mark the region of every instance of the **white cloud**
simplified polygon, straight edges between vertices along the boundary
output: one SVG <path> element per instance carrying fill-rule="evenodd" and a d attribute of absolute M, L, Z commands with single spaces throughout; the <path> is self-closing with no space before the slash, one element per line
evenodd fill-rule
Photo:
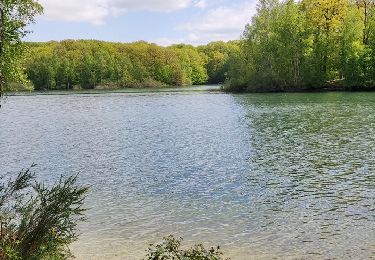
<path fill-rule="evenodd" d="M 246 25 L 256 11 L 256 4 L 257 0 L 242 0 L 243 2 L 224 0 L 39 0 L 41 4 L 45 7 L 45 18 L 49 20 L 59 21 L 80 22 L 86 22 L 94 24 L 103 24 L 108 17 L 119 15 L 132 11 L 170 12 L 186 8 L 191 8 L 202 9 L 192 17 L 190 22 L 176 27 L 179 37 L 168 36 L 154 41 L 160 44 L 165 45 L 182 42 L 197 45 L 213 41 L 221 40 L 225 41 L 239 39 Z M 140 35 L 140 38 L 147 38 L 147 35 Z M 171 32 L 165 32 L 169 35 L 174 34 Z"/>
<path fill-rule="evenodd" d="M 162 12 L 169 12 L 191 6 L 195 6 L 201 8 L 205 7 L 205 0 L 200 0 L 196 1 L 190 0 L 39 0 L 45 9 L 45 18 L 52 20 L 56 20 L 74 22 L 87 22 L 95 24 L 100 24 L 104 23 L 104 19 L 109 15 L 117 15 L 127 11 L 138 10 L 142 10 Z"/>
<path fill-rule="evenodd" d="M 153 41 L 155 43 L 161 46 L 166 46 L 164 47 L 170 46 L 174 44 L 178 44 L 186 42 L 186 39 L 184 38 L 178 38 L 174 39 L 166 37 L 162 38 L 160 38 Z"/>
<path fill-rule="evenodd" d="M 44 11 L 46 19 L 55 20 L 62 20 L 72 22 L 88 21 L 95 24 L 99 24 L 103 22 L 103 20 L 109 13 L 107 1 L 103 0 L 78 0 L 42 0 L 38 1 L 44 6 Z"/>
<path fill-rule="evenodd" d="M 221 6 L 210 9 L 203 15 L 186 24 L 178 26 L 176 29 L 187 34 L 182 38 L 164 38 L 156 39 L 155 42 L 161 45 L 166 46 L 173 44 L 182 43 L 180 42 L 196 45 L 205 44 L 214 41 L 226 41 L 240 39 L 246 25 L 250 22 L 252 17 L 256 12 L 257 0 L 251 0 L 241 4 L 229 6 Z"/>
<path fill-rule="evenodd" d="M 256 13 L 256 1 L 251 1 L 238 5 L 229 7 L 225 6 L 218 7 L 210 10 L 203 16 L 185 25 L 179 26 L 178 30 L 186 31 L 188 35 L 185 41 L 194 44 L 200 44 L 220 40 L 228 41 L 229 40 L 239 39 L 244 29 L 246 24 L 250 22 L 251 18 Z"/>
<path fill-rule="evenodd" d="M 192 0 L 107 0 L 108 4 L 112 7 L 111 8 L 117 9 L 130 10 L 140 10 L 157 11 L 168 12 L 176 10 L 185 8 L 192 4 Z"/>
<path fill-rule="evenodd" d="M 206 0 L 199 0 L 195 2 L 194 5 L 196 7 L 201 9 L 205 9 L 206 8 L 208 4 L 207 4 Z"/>

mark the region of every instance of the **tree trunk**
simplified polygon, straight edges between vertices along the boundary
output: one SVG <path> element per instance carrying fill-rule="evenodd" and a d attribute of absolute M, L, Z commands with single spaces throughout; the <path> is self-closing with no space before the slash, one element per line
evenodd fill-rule
<path fill-rule="evenodd" d="M 368 26 L 368 18 L 369 14 L 367 3 L 368 2 L 364 1 L 364 25 L 365 29 L 364 27 L 363 39 L 363 43 L 366 45 L 368 45 L 368 33 L 369 35 Z"/>
<path fill-rule="evenodd" d="M 4 48 L 3 35 L 4 37 L 4 5 L 2 0 L 0 0 L 0 61 L 2 60 Z M 1 64 L 0 67 L 0 98 L 2 97 L 3 93 L 4 86 L 5 82 L 4 76 L 3 74 Z M 1 103 L 0 106 L 1 108 Z"/>
<path fill-rule="evenodd" d="M 369 19 L 372 11 L 371 11 L 375 4 L 374 0 L 360 0 L 362 1 L 357 0 L 356 3 L 358 7 L 358 9 L 363 8 L 364 16 L 364 21 L 363 40 L 363 44 L 368 45 L 369 43 L 369 33 L 370 35 L 369 26 Z"/>

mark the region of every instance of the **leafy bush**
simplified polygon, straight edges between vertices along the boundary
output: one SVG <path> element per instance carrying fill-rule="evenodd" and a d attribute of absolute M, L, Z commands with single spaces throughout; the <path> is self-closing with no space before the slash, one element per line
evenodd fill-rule
<path fill-rule="evenodd" d="M 150 245 L 147 256 L 146 255 L 146 260 L 220 260 L 224 259 L 223 254 L 220 250 L 220 247 L 213 248 L 213 247 L 208 250 L 204 248 L 204 246 L 200 244 L 187 249 L 181 249 L 182 238 L 177 239 L 172 236 L 165 237 L 163 243 L 155 245 Z"/>
<path fill-rule="evenodd" d="M 77 222 L 85 220 L 84 216 L 83 201 L 88 190 L 88 187 L 82 187 L 77 184 L 77 176 L 70 177 L 66 179 L 61 178 L 51 188 L 35 180 L 35 175 L 28 169 L 19 173 L 16 178 L 6 180 L 3 175 L 0 179 L 0 215 L 2 223 L 2 227 L 0 237 L 0 258 L 10 260 L 66 259 L 72 257 L 68 246 L 77 239 Z"/>

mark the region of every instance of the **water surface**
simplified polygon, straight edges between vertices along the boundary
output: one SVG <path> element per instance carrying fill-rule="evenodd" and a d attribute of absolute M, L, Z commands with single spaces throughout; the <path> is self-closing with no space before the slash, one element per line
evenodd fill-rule
<path fill-rule="evenodd" d="M 67 175 L 79 173 L 81 182 L 92 187 L 87 202 L 89 221 L 81 226 L 82 237 L 72 248 L 79 259 L 141 259 L 148 245 L 169 234 L 183 236 L 187 244 L 204 241 L 209 245 L 220 244 L 231 259 L 370 259 L 375 257 L 375 93 L 334 93 L 233 95 L 203 92 L 105 93 L 73 95 L 42 95 L 9 97 L 1 112 L 0 151 L 0 172 L 12 173 L 35 162 L 37 175 L 49 183 L 55 181 L 60 174 Z"/>

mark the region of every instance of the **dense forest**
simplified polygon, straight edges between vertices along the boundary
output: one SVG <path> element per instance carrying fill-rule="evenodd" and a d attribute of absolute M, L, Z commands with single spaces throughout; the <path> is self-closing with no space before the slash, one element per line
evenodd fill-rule
<path fill-rule="evenodd" d="M 252 22 L 246 27 L 239 54 L 230 58 L 228 89 L 239 91 L 288 91 L 319 88 L 340 89 L 371 89 L 375 84 L 375 0 L 307 0 L 297 1 L 259 0 L 257 14 L 253 17 Z"/>
<path fill-rule="evenodd" d="M 30 54 L 25 65 L 27 75 L 35 90 L 74 89 L 102 89 L 134 87 L 160 87 L 168 85 L 181 86 L 224 82 L 230 56 L 235 52 L 239 52 L 239 42 L 215 42 L 204 46 L 196 47 L 189 45 L 175 45 L 168 47 L 163 47 L 146 42 L 124 43 L 114 43 L 89 40 L 66 40 L 59 42 L 35 43 L 28 43 Z"/>
<path fill-rule="evenodd" d="M 163 47 L 148 42 L 122 43 L 114 43 L 91 40 L 67 40 L 59 42 L 35 43 L 28 43 L 29 53 L 24 65 L 27 76 L 31 83 L 27 88 L 38 90 L 71 89 L 103 89 L 137 87 L 153 87 L 224 83 L 229 91 L 267 92 L 272 91 L 291 91 L 311 89 L 372 89 L 375 85 L 375 0 L 304 0 L 300 1 L 288 0 L 259 0 L 257 13 L 247 26 L 241 40 L 229 42 L 214 42 L 207 45 L 197 47 L 182 44 Z M 17 88 L 21 86 L 7 86 Z"/>

